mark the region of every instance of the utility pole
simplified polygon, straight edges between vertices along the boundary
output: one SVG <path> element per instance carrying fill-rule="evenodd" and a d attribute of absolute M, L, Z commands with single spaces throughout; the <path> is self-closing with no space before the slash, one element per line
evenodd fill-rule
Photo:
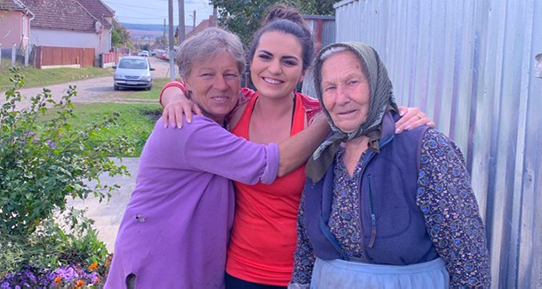
<path fill-rule="evenodd" d="M 167 45 L 166 30 L 166 20 L 164 17 L 164 25 L 163 34 L 164 46 L 164 50 L 166 45 Z"/>
<path fill-rule="evenodd" d="M 169 51 L 170 73 L 170 80 L 174 80 L 175 78 L 175 66 L 174 61 L 176 54 L 174 51 L 174 47 L 173 26 L 173 0 L 168 0 L 168 5 L 169 27 Z"/>
<path fill-rule="evenodd" d="M 194 10 L 193 13 L 193 29 L 197 28 L 196 27 L 196 10 Z"/>
<path fill-rule="evenodd" d="M 185 39 L 185 24 L 184 5 L 184 0 L 179 0 L 179 42 L 179 46 Z"/>
<path fill-rule="evenodd" d="M 216 6 L 213 6 L 213 14 L 212 18 L 213 16 L 212 25 L 213 27 L 217 27 L 218 20 L 217 17 L 218 17 L 217 8 Z"/>

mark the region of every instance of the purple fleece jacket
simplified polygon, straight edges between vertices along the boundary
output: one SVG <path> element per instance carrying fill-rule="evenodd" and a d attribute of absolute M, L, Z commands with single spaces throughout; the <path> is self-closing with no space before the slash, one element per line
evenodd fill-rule
<path fill-rule="evenodd" d="M 250 184 L 274 182 L 278 169 L 278 146 L 274 144 L 262 145 L 249 142 L 228 132 L 211 119 L 201 116 L 195 116 L 191 124 L 187 124 L 181 129 L 164 128 L 160 118 L 157 122 L 153 132 L 149 138 L 142 153 L 136 188 L 127 207 L 120 227 L 115 245 L 114 256 L 105 288 L 126 288 L 125 278 L 131 273 L 136 275 L 136 288 L 223 288 L 227 246 L 233 220 L 235 201 L 232 180 Z"/>

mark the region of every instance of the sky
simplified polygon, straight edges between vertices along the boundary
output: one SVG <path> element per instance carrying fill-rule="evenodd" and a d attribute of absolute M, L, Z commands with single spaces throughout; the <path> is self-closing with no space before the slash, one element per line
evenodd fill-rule
<path fill-rule="evenodd" d="M 114 10 L 117 18 L 121 23 L 148 24 L 164 24 L 164 19 L 168 20 L 168 0 L 132 0 L 128 1 L 122 0 L 101 0 Z M 184 0 L 185 5 L 185 24 L 191 26 L 193 23 L 193 12 L 196 11 L 196 25 L 200 23 L 202 20 L 207 19 L 212 13 L 212 6 L 208 5 L 209 0 Z M 178 25 L 178 13 L 179 9 L 178 4 L 179 0 L 173 0 L 174 21 L 174 25 Z"/>

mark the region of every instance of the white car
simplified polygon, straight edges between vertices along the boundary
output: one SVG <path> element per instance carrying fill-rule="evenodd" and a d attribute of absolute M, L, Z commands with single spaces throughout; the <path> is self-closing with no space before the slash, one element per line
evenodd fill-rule
<path fill-rule="evenodd" d="M 149 52 L 145 50 L 143 50 L 139 52 L 138 55 L 139 56 L 145 57 L 149 57 Z"/>
<path fill-rule="evenodd" d="M 152 90 L 152 78 L 151 71 L 154 71 L 155 69 L 151 67 L 147 57 L 132 56 L 128 56 L 121 59 L 117 65 L 112 67 L 116 70 L 114 76 L 114 90 L 118 90 L 122 88 L 144 88 L 147 90 Z"/>

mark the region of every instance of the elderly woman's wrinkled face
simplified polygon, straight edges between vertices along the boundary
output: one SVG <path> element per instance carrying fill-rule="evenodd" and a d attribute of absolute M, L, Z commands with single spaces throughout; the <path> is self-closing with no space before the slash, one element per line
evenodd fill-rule
<path fill-rule="evenodd" d="M 364 123 L 369 109 L 370 91 L 369 81 L 363 72 L 362 65 L 354 52 L 350 51 L 341 51 L 327 58 L 323 63 L 321 72 L 322 76 L 323 105 L 329 113 L 333 121 L 338 128 L 346 133 L 354 132 Z"/>
<path fill-rule="evenodd" d="M 230 113 L 237 103 L 240 86 L 240 73 L 237 61 L 227 52 L 221 52 L 216 57 L 200 62 L 195 62 L 189 75 L 184 78 L 185 82 L 186 88 L 192 95 L 192 100 L 196 102 L 206 115 L 211 118 L 220 123 L 224 121 L 226 115 Z"/>

